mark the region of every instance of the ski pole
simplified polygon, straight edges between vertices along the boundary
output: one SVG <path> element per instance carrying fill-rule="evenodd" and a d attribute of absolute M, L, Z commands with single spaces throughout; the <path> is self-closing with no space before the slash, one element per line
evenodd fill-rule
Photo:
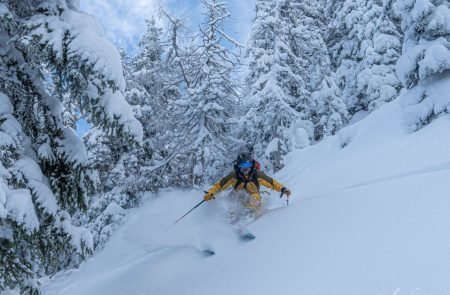
<path fill-rule="evenodd" d="M 185 214 L 178 219 L 165 230 L 165 232 L 180 221 L 186 216 L 198 207 L 206 201 L 204 200 L 203 200 L 195 206 Z"/>
<path fill-rule="evenodd" d="M 289 206 L 289 198 L 288 196 L 286 200 L 287 206 Z M 280 194 L 280 198 L 282 198 L 285 193 L 285 191 L 284 191 Z"/>

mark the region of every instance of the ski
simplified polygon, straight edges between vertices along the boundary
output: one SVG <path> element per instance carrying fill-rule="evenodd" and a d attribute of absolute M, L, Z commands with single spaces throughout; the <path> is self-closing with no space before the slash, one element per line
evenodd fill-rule
<path fill-rule="evenodd" d="M 152 254 L 164 251 L 167 251 L 181 249 L 179 250 L 186 249 L 191 249 L 201 254 L 206 257 L 212 256 L 215 255 L 215 251 L 211 248 L 205 248 L 203 249 L 199 247 L 192 245 L 187 244 L 185 245 L 165 245 L 155 248 L 151 249 L 147 249 L 147 254 Z"/>
<path fill-rule="evenodd" d="M 241 226 L 237 231 L 238 235 L 240 240 L 245 241 L 250 241 L 255 239 L 256 238 L 254 234 L 249 231 L 246 226 Z"/>
<path fill-rule="evenodd" d="M 208 257 L 211 256 L 215 255 L 215 251 L 214 251 L 211 249 L 204 249 L 203 252 L 204 255 Z"/>
<path fill-rule="evenodd" d="M 240 239 L 244 241 L 250 241 L 255 239 L 256 238 L 255 235 L 249 232 L 245 233 L 244 233 L 239 236 Z"/>

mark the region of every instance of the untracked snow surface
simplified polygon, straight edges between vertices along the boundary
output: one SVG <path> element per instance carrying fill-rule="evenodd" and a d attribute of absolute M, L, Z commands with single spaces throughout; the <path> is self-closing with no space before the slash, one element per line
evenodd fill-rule
<path fill-rule="evenodd" d="M 165 231 L 174 221 L 202 199 L 202 191 L 166 191 L 151 199 L 142 207 L 131 212 L 125 224 L 113 236 L 103 251 L 88 260 L 77 270 L 59 274 L 44 283 L 45 294 L 84 295 L 127 295 L 150 294 L 154 295 L 285 294 L 365 294 L 409 294 L 450 294 L 450 119 L 448 115 L 441 117 L 423 129 L 411 134 L 397 100 L 385 105 L 362 120 L 344 129 L 337 135 L 309 148 L 296 151 L 288 155 L 285 168 L 273 176 L 292 190 L 293 194 L 289 207 L 272 211 L 251 223 L 248 228 L 257 238 L 247 243 L 239 240 L 232 226 L 225 222 L 227 193 L 201 206 L 176 225 Z M 263 196 L 268 207 L 287 206 L 275 193 Z M 203 254 L 202 249 L 213 249 L 217 255 L 207 257 Z"/>

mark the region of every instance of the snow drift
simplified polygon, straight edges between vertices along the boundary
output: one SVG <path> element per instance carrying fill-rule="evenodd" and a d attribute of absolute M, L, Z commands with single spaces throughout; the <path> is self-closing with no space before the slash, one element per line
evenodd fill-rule
<path fill-rule="evenodd" d="M 250 242 L 239 241 L 231 226 L 224 221 L 227 194 L 223 193 L 219 198 L 202 206 L 177 225 L 164 232 L 173 221 L 201 200 L 202 193 L 198 191 L 163 191 L 157 198 L 151 197 L 143 207 L 132 211 L 123 227 L 116 232 L 103 251 L 87 261 L 77 270 L 59 274 L 44 284 L 47 294 L 109 294 L 379 294 L 447 294 L 450 290 L 448 275 L 450 271 L 450 217 L 448 213 L 450 206 L 450 116 L 443 115 L 421 130 L 411 133 L 400 98 L 383 106 L 360 121 L 341 130 L 339 134 L 311 147 L 291 153 L 286 158 L 287 167 L 274 176 L 293 191 L 290 206 L 270 212 L 248 226 L 257 238 Z M 264 196 L 267 207 L 286 206 L 276 193 Z M 213 247 L 217 255 L 206 258 L 200 250 Z"/>

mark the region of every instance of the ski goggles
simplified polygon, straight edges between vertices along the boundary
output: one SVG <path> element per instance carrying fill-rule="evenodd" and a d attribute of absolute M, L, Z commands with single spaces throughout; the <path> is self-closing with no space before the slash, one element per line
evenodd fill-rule
<path fill-rule="evenodd" d="M 243 162 L 239 164 L 239 168 L 242 168 L 246 169 L 251 168 L 253 164 L 251 163 L 253 162 L 248 161 L 247 162 Z"/>

